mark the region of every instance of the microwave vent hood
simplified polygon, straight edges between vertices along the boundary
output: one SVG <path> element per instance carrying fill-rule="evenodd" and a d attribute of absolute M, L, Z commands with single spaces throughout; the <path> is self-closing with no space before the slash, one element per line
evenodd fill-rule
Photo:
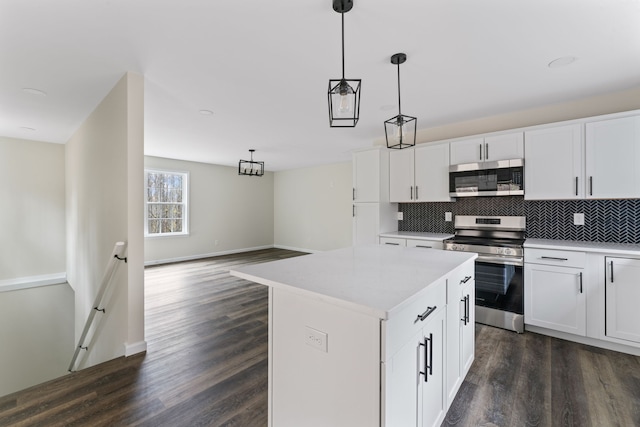
<path fill-rule="evenodd" d="M 510 160 L 502 160 L 490 162 L 483 162 L 454 165 L 450 166 L 449 171 L 450 197 L 498 196 L 503 196 L 524 195 L 524 159 L 512 159 Z"/>

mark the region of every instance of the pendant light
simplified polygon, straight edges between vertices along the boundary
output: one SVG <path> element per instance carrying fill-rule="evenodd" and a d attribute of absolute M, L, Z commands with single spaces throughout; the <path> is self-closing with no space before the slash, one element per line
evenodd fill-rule
<path fill-rule="evenodd" d="M 391 56 L 391 63 L 397 65 L 398 73 L 398 101 L 399 111 L 398 115 L 384 122 L 385 128 L 385 134 L 388 148 L 397 149 L 401 149 L 415 146 L 417 118 L 401 114 L 400 79 L 400 65 L 406 61 L 406 54 L 402 53 L 398 53 Z"/>
<path fill-rule="evenodd" d="M 248 160 L 239 160 L 238 175 L 257 176 L 263 176 L 264 172 L 264 162 L 258 161 L 254 161 L 253 158 L 254 149 L 248 149 L 251 154 L 251 160 L 247 161 Z"/>
<path fill-rule="evenodd" d="M 328 100 L 330 127 L 355 127 L 359 119 L 361 79 L 345 79 L 344 38 L 344 14 L 352 9 L 353 5 L 353 0 L 333 0 L 333 10 L 341 14 L 342 24 L 342 79 L 330 79 L 328 89 Z"/>

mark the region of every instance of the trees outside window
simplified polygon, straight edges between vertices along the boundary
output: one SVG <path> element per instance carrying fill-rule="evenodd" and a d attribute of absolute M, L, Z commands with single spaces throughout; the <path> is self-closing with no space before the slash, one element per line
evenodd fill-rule
<path fill-rule="evenodd" d="M 181 235 L 188 234 L 187 210 L 188 212 L 187 195 L 188 173 L 153 170 L 145 170 L 146 193 L 145 202 L 145 235 L 149 236 L 172 235 Z"/>

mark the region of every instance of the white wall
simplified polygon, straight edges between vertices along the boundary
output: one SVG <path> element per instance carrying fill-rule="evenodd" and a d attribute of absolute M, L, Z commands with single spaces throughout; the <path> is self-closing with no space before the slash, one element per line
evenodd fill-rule
<path fill-rule="evenodd" d="M 0 250 L 0 282 L 5 283 L 21 280 L 36 280 L 54 276 L 64 276 L 65 268 L 65 192 L 64 145 L 0 137 L 0 199 L 2 203 L 0 210 L 0 222 L 3 226 Z"/>
<path fill-rule="evenodd" d="M 0 292 L 0 397 L 66 374 L 74 347 L 73 337 L 74 317 L 74 292 L 67 283 L 56 285 L 5 292 Z"/>
<path fill-rule="evenodd" d="M 3 202 L 0 212 L 0 223 L 3 227 L 0 249 L 0 396 L 5 395 L 65 374 L 73 351 L 73 338 L 74 292 L 65 281 L 65 145 L 7 138 L 0 138 L 0 198 Z M 44 283 L 62 283 L 54 285 L 24 289 L 20 288 Z"/>
<path fill-rule="evenodd" d="M 274 215 L 273 200 L 273 173 L 267 172 L 261 177 L 239 176 L 235 167 L 224 166 L 145 156 L 145 168 L 184 172 L 189 172 L 189 236 L 145 237 L 145 262 L 148 264 L 196 258 L 273 246 L 274 237 L 273 232 Z"/>
<path fill-rule="evenodd" d="M 352 242 L 352 163 L 348 162 L 308 168 L 276 172 L 274 180 L 274 204 L 275 220 L 274 224 L 275 246 L 306 251 L 322 251 L 351 246 Z"/>
<path fill-rule="evenodd" d="M 87 354 L 79 366 L 87 366 L 146 349 L 144 341 L 143 270 L 143 228 L 142 215 L 143 193 L 143 78 L 137 74 L 127 73 L 122 78 L 79 128 L 66 145 L 67 278 L 75 293 L 75 328 L 77 340 L 90 310 L 115 243 L 121 240 L 128 243 L 128 263 L 121 263 L 113 282 L 113 290 L 108 296 L 106 304 L 107 313 L 101 321 L 99 339 L 91 341 Z"/>
<path fill-rule="evenodd" d="M 514 111 L 509 113 L 480 118 L 419 130 L 416 137 L 418 143 L 429 142 L 455 138 L 472 135 L 537 125 L 633 110 L 640 109 L 640 86 L 631 89 L 590 97 L 523 110 Z M 385 145 L 384 136 L 375 140 L 374 145 Z"/>

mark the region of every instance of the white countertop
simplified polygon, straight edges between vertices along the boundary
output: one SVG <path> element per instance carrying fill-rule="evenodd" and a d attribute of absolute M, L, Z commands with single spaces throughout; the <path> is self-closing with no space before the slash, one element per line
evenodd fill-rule
<path fill-rule="evenodd" d="M 523 247 L 528 248 L 555 249 L 562 250 L 616 254 L 640 256 L 640 245 L 636 244 L 608 243 L 599 242 L 579 241 L 556 240 L 550 239 L 526 239 Z"/>
<path fill-rule="evenodd" d="M 422 232 L 400 231 L 395 231 L 391 232 L 380 233 L 379 236 L 384 237 L 409 238 L 418 240 L 441 241 L 454 237 L 453 234 L 442 233 Z"/>
<path fill-rule="evenodd" d="M 397 310 L 431 284 L 437 281 L 462 264 L 477 257 L 474 253 L 459 252 L 378 245 L 357 246 L 254 265 L 230 271 L 231 275 L 251 281 L 317 298 L 382 319 L 388 319 L 393 310 Z"/>

